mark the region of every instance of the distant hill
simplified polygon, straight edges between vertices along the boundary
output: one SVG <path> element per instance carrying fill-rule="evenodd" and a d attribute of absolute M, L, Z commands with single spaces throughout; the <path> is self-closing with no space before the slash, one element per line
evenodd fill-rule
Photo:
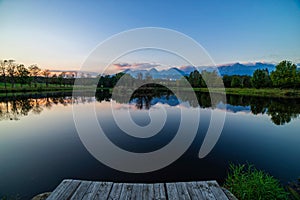
<path fill-rule="evenodd" d="M 268 69 L 270 73 L 271 72 L 275 70 L 275 66 L 274 64 L 257 62 L 252 64 L 247 64 L 235 63 L 230 65 L 226 65 L 220 66 L 218 68 L 219 71 L 222 76 L 227 75 L 247 75 L 252 76 L 255 70 L 258 69 Z"/>
<path fill-rule="evenodd" d="M 186 74 L 181 70 L 177 68 L 172 68 L 165 70 L 158 71 L 157 69 L 153 68 L 149 69 L 151 70 L 132 70 L 128 69 L 123 72 L 129 74 L 133 77 L 136 78 L 138 77 L 138 74 L 142 74 L 143 79 L 145 79 L 149 74 L 154 79 L 163 79 L 176 80 L 181 78 L 181 77 Z"/>
<path fill-rule="evenodd" d="M 211 72 L 215 70 L 215 67 L 208 66 L 202 67 L 188 66 L 184 66 L 179 69 L 174 67 L 166 70 L 157 71 L 159 70 L 152 68 L 149 70 L 134 70 L 128 69 L 123 72 L 129 74 L 136 79 L 139 73 L 141 73 L 144 79 L 147 75 L 151 75 L 153 79 L 166 79 L 175 80 L 179 79 L 184 75 L 188 75 L 195 70 L 199 70 L 197 71 L 201 72 L 204 70 Z M 268 69 L 270 73 L 271 72 L 275 70 L 275 64 L 257 62 L 255 63 L 244 64 L 238 63 L 230 64 L 218 66 L 217 68 L 221 76 L 228 75 L 247 75 L 252 76 L 255 70 L 258 69 Z"/>

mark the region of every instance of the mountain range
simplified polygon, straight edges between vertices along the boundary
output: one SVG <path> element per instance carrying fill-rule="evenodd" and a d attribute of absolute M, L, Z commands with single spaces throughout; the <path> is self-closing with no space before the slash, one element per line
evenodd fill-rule
<path fill-rule="evenodd" d="M 138 74 L 142 74 L 143 79 L 147 76 L 151 75 L 152 78 L 156 79 L 160 78 L 161 79 L 168 79 L 175 80 L 180 79 L 183 75 L 187 75 L 187 76 L 192 72 L 196 70 L 200 72 L 204 71 L 205 70 L 211 72 L 215 70 L 216 68 L 209 66 L 203 67 L 187 66 L 183 66 L 185 67 L 175 68 L 175 67 L 168 69 L 158 71 L 156 68 L 152 68 L 149 70 L 134 70 L 128 69 L 122 72 L 129 74 L 137 79 L 138 75 Z M 254 63 L 250 63 L 246 64 L 236 63 L 218 66 L 217 68 L 219 72 L 220 76 L 229 75 L 247 75 L 252 76 L 255 70 L 258 69 L 268 69 L 270 73 L 271 72 L 275 70 L 275 65 L 270 63 L 265 63 L 258 62 Z"/>
<path fill-rule="evenodd" d="M 138 74 L 142 74 L 143 78 L 146 78 L 147 75 L 151 75 L 152 78 L 157 79 L 166 79 L 175 80 L 180 79 L 183 75 L 188 76 L 192 72 L 196 70 L 200 72 L 204 70 L 211 72 L 215 70 L 215 67 L 207 66 L 184 66 L 177 68 L 175 67 L 167 69 L 161 70 L 157 70 L 156 68 L 137 70 L 127 69 L 122 72 L 129 74 L 137 79 Z M 247 75 L 252 76 L 256 69 L 266 69 L 270 72 L 274 71 L 277 65 L 270 63 L 265 63 L 259 62 L 251 63 L 247 63 L 243 64 L 238 62 L 231 64 L 226 64 L 217 66 L 218 71 L 221 76 L 228 75 Z M 61 72 L 65 72 L 67 76 L 80 77 L 89 77 L 87 76 L 95 77 L 99 74 L 95 72 L 72 70 L 74 71 L 60 70 L 50 70 L 51 74 L 55 74 L 59 75 Z M 297 69 L 300 70 L 300 63 L 297 63 Z"/>

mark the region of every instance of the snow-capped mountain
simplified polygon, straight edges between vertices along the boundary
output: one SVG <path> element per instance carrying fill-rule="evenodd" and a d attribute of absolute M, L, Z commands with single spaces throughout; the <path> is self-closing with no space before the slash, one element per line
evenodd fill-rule
<path fill-rule="evenodd" d="M 152 78 L 156 79 L 160 78 L 161 79 L 168 79 L 175 80 L 179 79 L 183 76 L 185 75 L 187 76 L 192 72 L 196 70 L 200 72 L 204 70 L 211 72 L 217 69 L 215 67 L 207 66 L 198 67 L 192 66 L 182 66 L 184 67 L 176 68 L 174 67 L 166 70 L 162 70 L 160 71 L 155 68 L 151 68 L 150 70 L 132 70 L 128 69 L 124 71 L 125 73 L 129 74 L 135 78 L 137 78 L 138 74 L 142 74 L 143 79 L 150 75 Z M 257 62 L 255 63 L 249 63 L 245 64 L 237 63 L 218 66 L 217 68 L 221 76 L 228 75 L 247 75 L 252 76 L 255 70 L 258 69 L 268 69 L 270 73 L 271 72 L 275 70 L 275 64 Z"/>
<path fill-rule="evenodd" d="M 275 70 L 275 64 L 257 62 L 256 63 L 252 63 L 246 64 L 236 63 L 229 65 L 227 65 L 219 66 L 218 69 L 221 75 L 247 75 L 252 76 L 255 70 L 260 69 L 268 69 L 269 72 L 271 72 Z"/>
<path fill-rule="evenodd" d="M 183 71 L 176 68 L 172 68 L 165 70 L 158 71 L 157 69 L 153 68 L 149 69 L 151 70 L 132 70 L 128 69 L 123 72 L 129 74 L 133 77 L 136 78 L 137 78 L 139 74 L 142 74 L 142 78 L 144 79 L 148 76 L 150 75 L 153 79 L 164 79 L 175 80 L 179 79 L 186 74 Z"/>

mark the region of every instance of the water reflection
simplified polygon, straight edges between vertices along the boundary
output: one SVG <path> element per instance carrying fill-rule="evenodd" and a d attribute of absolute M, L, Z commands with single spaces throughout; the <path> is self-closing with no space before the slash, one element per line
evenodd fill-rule
<path fill-rule="evenodd" d="M 279 99 L 243 96 L 231 95 L 227 95 L 227 104 L 225 105 L 221 100 L 212 102 L 208 93 L 204 93 L 196 92 L 198 103 L 191 99 L 186 91 L 176 91 L 184 98 L 178 99 L 170 90 L 147 89 L 143 88 L 134 92 L 130 99 L 130 104 L 134 104 L 137 109 L 149 109 L 157 103 L 166 104 L 170 106 L 176 106 L 183 102 L 186 102 L 185 106 L 218 109 L 225 109 L 229 112 L 240 112 L 251 113 L 255 115 L 262 114 L 268 115 L 273 123 L 277 125 L 283 125 L 290 122 L 299 116 L 300 112 L 300 105 L 297 99 Z M 77 104 L 86 103 L 107 101 L 108 102 L 113 100 L 121 104 L 128 104 L 127 100 L 123 98 L 122 93 L 115 95 L 115 99 L 112 99 L 112 93 L 108 90 L 97 91 L 96 95 L 90 92 L 80 93 L 76 96 L 72 96 L 71 92 L 19 95 L 0 97 L 0 121 L 7 120 L 19 120 L 30 113 L 35 114 L 40 114 L 45 109 L 50 109 L 54 106 L 59 105 L 67 106 L 73 103 Z M 222 97 L 220 94 L 220 100 Z"/>

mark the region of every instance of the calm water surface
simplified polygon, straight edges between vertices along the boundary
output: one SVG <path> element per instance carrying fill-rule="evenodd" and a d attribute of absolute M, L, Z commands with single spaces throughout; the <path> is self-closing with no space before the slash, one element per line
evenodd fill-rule
<path fill-rule="evenodd" d="M 97 115 L 100 123 L 110 140 L 122 148 L 135 152 L 147 152 L 162 148 L 175 136 L 180 120 L 180 108 L 194 110 L 197 103 L 182 99 L 178 99 L 170 93 L 164 93 L 148 95 L 135 95 L 129 103 L 113 100 L 107 90 L 96 95 L 83 95 L 72 99 L 72 95 L 67 93 L 59 94 L 48 94 L 0 98 L 0 196 L 19 197 L 23 199 L 28 199 L 36 194 L 53 190 L 63 179 L 70 178 L 76 179 L 139 182 L 188 181 L 214 179 L 222 183 L 226 175 L 229 163 L 250 163 L 280 179 L 283 184 L 295 180 L 300 176 L 300 125 L 299 121 L 300 106 L 299 99 L 274 99 L 234 96 L 227 96 L 227 103 L 219 102 L 212 104 L 207 94 L 197 94 L 198 99 L 201 109 L 198 133 L 193 143 L 185 154 L 168 167 L 154 172 L 143 174 L 132 174 L 116 171 L 98 162 L 85 148 L 79 138 L 74 124 L 72 112 L 72 103 L 84 113 L 88 107 L 95 106 Z M 164 128 L 156 135 L 148 139 L 137 139 L 124 134 L 116 125 L 109 111 L 112 100 L 119 116 L 130 110 L 133 121 L 139 125 L 144 126 L 151 122 L 147 110 L 155 112 L 163 106 L 167 113 L 167 119 Z M 198 153 L 210 121 L 211 112 L 227 112 L 224 128 L 218 142 L 210 154 L 203 159 L 198 159 Z"/>

